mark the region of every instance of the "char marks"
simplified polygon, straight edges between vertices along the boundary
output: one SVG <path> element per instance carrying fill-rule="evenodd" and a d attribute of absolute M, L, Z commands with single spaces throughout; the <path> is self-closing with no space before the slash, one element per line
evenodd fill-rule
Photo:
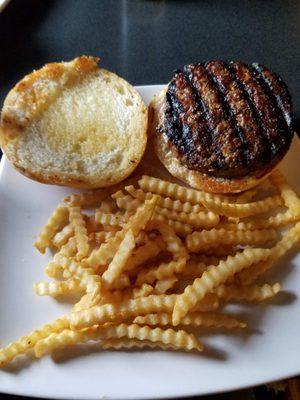
<path fill-rule="evenodd" d="M 177 71 L 169 85 L 166 96 L 164 122 L 163 129 L 172 145 L 171 149 L 176 150 L 176 156 L 190 169 L 199 171 L 213 176 L 229 178 L 236 177 L 242 177 L 260 170 L 267 164 L 271 165 L 277 163 L 285 153 L 290 145 L 293 133 L 292 124 L 292 108 L 289 94 L 286 87 L 280 78 L 261 65 L 255 64 L 249 66 L 240 62 L 225 63 L 220 61 L 212 61 L 205 64 L 194 64 L 185 66 L 183 71 Z"/>

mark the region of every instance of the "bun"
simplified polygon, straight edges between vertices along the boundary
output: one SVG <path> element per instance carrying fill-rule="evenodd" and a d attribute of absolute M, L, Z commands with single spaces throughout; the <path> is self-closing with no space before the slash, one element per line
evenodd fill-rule
<path fill-rule="evenodd" d="M 214 61 L 203 64 L 193 64 L 185 66 L 182 71 L 177 71 L 169 84 L 150 104 L 150 131 L 153 135 L 154 148 L 160 160 L 171 174 L 195 188 L 217 193 L 236 193 L 252 188 L 268 176 L 279 163 L 289 149 L 294 132 L 292 106 L 288 91 L 282 80 L 266 68 L 258 64 L 247 65 L 240 62 L 228 63 Z"/>
<path fill-rule="evenodd" d="M 1 116 L 0 135 L 0 144 L 5 154 L 14 167 L 29 178 L 45 183 L 63 185 L 82 188 L 98 188 L 113 185 L 125 179 L 137 166 L 143 155 L 147 140 L 147 108 L 137 91 L 125 80 L 106 70 L 98 67 L 98 58 L 82 56 L 70 62 L 52 63 L 24 77 L 9 93 L 5 101 Z"/>

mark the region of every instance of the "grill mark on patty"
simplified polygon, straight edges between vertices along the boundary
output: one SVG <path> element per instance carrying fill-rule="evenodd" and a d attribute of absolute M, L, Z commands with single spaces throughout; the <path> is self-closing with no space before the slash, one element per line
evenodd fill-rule
<path fill-rule="evenodd" d="M 204 65 L 198 64 L 185 66 L 184 71 L 185 75 L 191 84 L 205 108 L 205 114 L 207 122 L 212 133 L 212 150 L 218 155 L 222 157 L 223 161 L 222 170 L 227 170 L 236 167 L 237 163 L 242 165 L 242 154 L 241 150 L 242 144 L 241 140 L 233 125 L 230 123 L 230 119 L 223 101 L 220 94 L 205 68 Z"/>
<path fill-rule="evenodd" d="M 214 87 L 216 91 L 217 91 L 225 114 L 231 127 L 236 133 L 240 139 L 241 143 L 244 147 L 248 144 L 248 141 L 239 125 L 238 125 L 236 120 L 232 109 L 231 108 L 225 93 L 222 89 L 223 89 L 220 85 L 217 79 L 214 74 L 213 74 L 207 69 L 206 68 L 206 72 L 209 79 L 211 83 Z"/>
<path fill-rule="evenodd" d="M 251 65 L 253 69 L 257 72 L 261 80 L 268 86 L 269 90 L 275 101 L 282 114 L 288 129 L 293 129 L 293 116 L 292 103 L 290 94 L 286 85 L 281 78 L 276 74 L 271 72 L 264 66 L 260 64 L 256 63 L 252 63 Z"/>
<path fill-rule="evenodd" d="M 205 64 L 199 63 L 185 66 L 183 70 L 176 72 L 167 89 L 163 126 L 159 131 L 164 131 L 177 158 L 190 169 L 200 171 L 213 176 L 229 178 L 236 177 L 242 177 L 260 170 L 279 161 L 287 150 L 292 139 L 292 114 L 289 94 L 281 79 L 260 65 L 248 66 L 242 63 L 226 63 L 219 61 L 212 61 Z"/>
<path fill-rule="evenodd" d="M 230 63 L 230 69 L 233 70 L 237 79 L 248 95 L 249 99 L 251 102 L 257 118 L 261 127 L 260 132 L 266 138 L 269 148 L 268 152 L 266 147 L 264 154 L 264 156 L 268 161 L 276 152 L 279 138 L 277 126 L 278 119 L 277 118 L 269 98 L 268 98 L 256 79 L 254 78 L 246 65 L 241 63 Z"/>
<path fill-rule="evenodd" d="M 217 61 L 206 63 L 206 68 L 215 78 L 218 83 L 220 90 L 226 98 L 229 105 L 235 118 L 236 123 L 246 139 L 247 147 L 244 152 L 245 156 L 245 163 L 248 169 L 253 159 L 258 159 L 262 156 L 264 144 L 262 137 L 259 134 L 260 127 L 252 104 L 247 95 L 244 91 L 243 88 L 236 79 L 235 75 L 229 70 L 227 63 Z"/>
<path fill-rule="evenodd" d="M 204 106 L 196 95 L 188 80 L 187 80 L 182 72 L 177 72 L 168 89 L 168 93 L 172 101 L 173 109 L 176 109 L 177 113 L 176 117 L 181 128 L 181 137 L 177 141 L 176 149 L 180 152 L 182 160 L 191 168 L 198 168 L 197 157 L 200 153 L 204 164 L 204 168 L 207 168 L 209 164 L 218 158 L 210 152 L 212 136 L 210 131 L 208 128 Z M 167 135 L 175 145 L 173 135 Z"/>
<path fill-rule="evenodd" d="M 252 66 L 247 66 L 250 73 L 257 81 L 260 85 L 261 89 L 262 89 L 269 100 L 269 106 L 271 109 L 273 114 L 273 118 L 275 129 L 277 129 L 278 136 L 278 140 L 283 143 L 282 149 L 288 139 L 285 133 L 288 127 L 281 108 L 279 106 L 275 96 L 269 86 L 267 82 L 264 78 L 262 74 L 261 74 Z M 279 151 L 277 146 L 275 151 Z"/>

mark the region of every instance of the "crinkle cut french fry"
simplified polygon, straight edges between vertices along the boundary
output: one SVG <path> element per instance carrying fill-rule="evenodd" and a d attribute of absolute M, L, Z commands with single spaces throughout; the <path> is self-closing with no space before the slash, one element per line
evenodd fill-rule
<path fill-rule="evenodd" d="M 131 283 L 130 284 L 130 279 L 128 275 L 129 274 L 123 273 L 122 272 L 110 286 L 111 289 L 124 289 L 129 287 Z"/>
<path fill-rule="evenodd" d="M 124 269 L 126 271 L 130 271 L 136 268 L 140 265 L 141 265 L 147 261 L 157 256 L 164 247 L 164 242 L 163 242 L 161 237 L 157 237 L 156 239 L 150 240 L 144 245 L 136 249 L 131 256 L 127 262 Z"/>
<path fill-rule="evenodd" d="M 119 214 L 113 213 L 105 213 L 101 211 L 98 210 L 95 215 L 95 220 L 97 223 L 105 225 L 120 226 L 124 225 L 125 222 L 123 217 L 118 213 Z"/>
<path fill-rule="evenodd" d="M 101 279 L 99 275 L 95 274 L 94 269 L 89 267 L 83 262 L 77 262 L 72 259 L 66 259 L 63 272 L 63 277 L 67 279 L 74 277 L 78 278 L 81 286 L 85 288 L 87 292 L 98 293 L 101 288 Z"/>
<path fill-rule="evenodd" d="M 160 221 L 154 220 L 148 221 L 147 228 L 148 231 L 155 230 L 159 231 L 167 247 L 167 250 L 173 254 L 175 258 L 188 258 L 187 251 L 183 243 L 180 238 L 176 235 L 175 231 L 166 223 Z"/>
<path fill-rule="evenodd" d="M 170 343 L 165 344 L 160 342 L 152 342 L 147 340 L 143 340 L 122 338 L 123 339 L 107 339 L 101 342 L 101 347 L 103 350 L 110 349 L 118 350 L 123 349 L 128 349 L 137 348 L 141 349 L 146 348 L 152 349 L 169 350 L 183 350 L 182 348 L 177 346 Z"/>
<path fill-rule="evenodd" d="M 203 229 L 201 232 L 195 232 L 187 236 L 186 240 L 186 244 L 189 250 L 195 252 L 202 250 L 208 247 L 213 247 L 219 244 L 226 245 L 260 245 L 273 240 L 277 239 L 277 234 L 276 230 L 272 229 L 264 230 L 242 231 L 228 231 L 224 229 L 217 229 L 213 229 L 208 231 Z"/>
<path fill-rule="evenodd" d="M 167 196 L 173 199 L 182 201 L 183 202 L 190 202 L 193 204 L 198 204 L 203 202 L 203 200 L 214 202 L 231 202 L 232 200 L 231 196 L 218 195 L 212 194 L 197 190 L 187 188 L 183 186 L 156 178 L 145 175 L 138 181 L 139 186 L 143 191 L 155 193 L 160 195 Z"/>
<path fill-rule="evenodd" d="M 186 266 L 178 275 L 182 278 L 188 278 L 186 277 L 192 278 L 201 277 L 204 271 L 206 271 L 209 267 L 210 266 L 204 263 L 200 262 L 199 262 L 195 259 L 191 259 L 187 261 Z"/>
<path fill-rule="evenodd" d="M 145 283 L 141 287 L 132 289 L 132 298 L 146 297 L 150 295 L 153 291 L 154 290 L 153 286 L 150 285 Z"/>
<path fill-rule="evenodd" d="M 51 246 L 52 240 L 56 233 L 61 230 L 66 223 L 68 219 L 69 212 L 67 207 L 62 206 L 58 206 L 54 211 L 43 228 L 36 241 L 34 245 L 41 253 L 45 253 L 46 248 Z"/>
<path fill-rule="evenodd" d="M 108 239 L 106 243 L 102 243 L 99 248 L 92 251 L 90 255 L 86 260 L 87 264 L 92 267 L 96 269 L 97 269 L 98 265 L 105 265 L 109 259 L 109 258 L 113 257 L 125 234 L 125 230 L 120 230 L 122 231 L 117 232 L 114 236 L 109 239 Z"/>
<path fill-rule="evenodd" d="M 78 206 L 71 206 L 69 209 L 70 218 L 70 222 L 74 230 L 77 247 L 78 250 L 77 257 L 79 260 L 87 256 L 89 252 L 89 245 L 86 226 L 85 221 L 81 212 L 81 208 Z"/>
<path fill-rule="evenodd" d="M 187 213 L 174 211 L 159 207 L 156 208 L 156 213 L 163 215 L 166 218 L 172 220 L 181 222 L 185 224 L 188 224 L 194 227 L 199 228 L 211 228 L 215 226 L 219 223 L 219 216 L 213 212 L 207 211 L 201 211 L 197 213 Z"/>
<path fill-rule="evenodd" d="M 270 182 L 278 189 L 283 199 L 286 206 L 290 211 L 293 215 L 298 216 L 300 215 L 300 200 L 296 193 L 293 190 L 288 184 L 285 178 L 282 173 L 278 170 L 276 170 L 272 172 L 272 173 L 269 177 Z"/>
<path fill-rule="evenodd" d="M 84 295 L 83 295 L 79 301 L 72 307 L 72 312 L 76 312 L 84 310 L 92 307 L 98 304 L 100 300 L 100 295 L 98 294 L 92 293 L 88 293 Z"/>
<path fill-rule="evenodd" d="M 270 254 L 270 249 L 246 249 L 234 256 L 229 256 L 225 261 L 221 261 L 217 266 L 212 266 L 202 274 L 201 278 L 196 278 L 192 285 L 188 286 L 183 293 L 177 298 L 173 313 L 173 324 L 178 325 L 183 317 L 187 314 L 189 310 L 209 292 L 221 284 L 226 282 L 227 279 L 243 269 L 249 267 L 253 264 L 266 259 Z"/>
<path fill-rule="evenodd" d="M 261 261 L 253 265 L 248 269 L 248 268 L 239 272 L 234 278 L 233 282 L 235 281 L 245 286 L 250 285 L 256 281 L 258 277 L 272 267 L 275 261 L 271 256 L 269 259 Z"/>
<path fill-rule="evenodd" d="M 177 260 L 173 260 L 169 262 L 162 263 L 157 267 L 153 267 L 149 269 L 143 269 L 138 275 L 136 282 L 137 285 L 141 285 L 143 283 L 147 283 L 151 284 L 157 280 L 161 280 L 174 277 L 174 275 L 182 272 L 186 265 L 186 258 L 178 258 Z"/>
<path fill-rule="evenodd" d="M 246 286 L 234 285 L 220 285 L 215 289 L 215 293 L 217 293 L 218 297 L 226 301 L 234 300 L 241 301 L 239 300 L 245 301 L 256 302 L 263 301 L 270 298 L 275 296 L 280 290 L 280 283 L 276 283 L 273 285 L 265 284 L 261 286 L 257 285 Z"/>
<path fill-rule="evenodd" d="M 124 209 L 130 212 L 134 212 L 138 209 L 137 208 L 141 206 L 142 202 L 137 199 L 136 199 L 129 195 L 124 194 L 122 191 L 118 191 L 120 192 L 115 193 L 112 197 L 116 199 L 117 206 L 121 209 Z"/>
<path fill-rule="evenodd" d="M 144 230 L 147 223 L 151 218 L 156 204 L 157 199 L 153 198 L 152 200 L 146 202 L 140 207 L 139 207 L 134 215 L 127 223 L 121 231 L 117 232 L 115 236 L 106 243 L 101 245 L 99 249 L 94 249 L 88 258 L 87 263 L 92 267 L 96 265 L 102 265 L 106 264 L 109 258 L 114 256 L 117 249 L 124 237 L 128 229 L 132 229 L 133 236 L 136 237 L 141 230 Z"/>
<path fill-rule="evenodd" d="M 174 284 L 178 281 L 178 278 L 176 277 L 171 277 L 161 280 L 157 281 L 154 288 L 154 292 L 158 294 L 162 294 L 166 293 L 169 289 L 173 288 Z"/>
<path fill-rule="evenodd" d="M 239 222 L 236 226 L 237 229 L 246 230 L 250 230 L 266 228 L 273 228 L 278 227 L 300 220 L 300 214 L 297 216 L 292 213 L 288 210 L 286 211 L 277 213 L 276 215 L 265 218 L 261 218 L 253 219 L 252 221 L 244 222 Z"/>
<path fill-rule="evenodd" d="M 96 306 L 86 310 L 71 314 L 71 324 L 74 329 L 79 329 L 96 325 L 100 325 L 106 322 L 113 322 L 122 318 L 128 318 L 155 312 L 172 312 L 178 295 L 148 295 L 150 296 L 133 299 L 117 304 L 104 304 L 100 306 Z M 215 310 L 218 306 L 218 297 L 214 294 L 210 293 L 202 300 L 194 305 L 193 311 L 210 311 Z"/>
<path fill-rule="evenodd" d="M 135 240 L 131 229 L 129 229 L 125 235 L 112 261 L 109 265 L 107 270 L 103 273 L 102 278 L 106 284 L 111 285 L 121 273 L 123 271 L 126 264 L 129 258 L 130 257 L 135 246 Z"/>
<path fill-rule="evenodd" d="M 63 272 L 65 267 L 71 262 L 70 257 L 74 256 L 76 253 L 77 249 L 76 242 L 75 238 L 70 238 L 68 242 L 66 244 L 61 247 L 60 251 L 57 252 L 54 257 L 53 260 L 48 263 L 45 269 L 46 274 L 50 277 L 55 278 L 60 278 Z"/>
<path fill-rule="evenodd" d="M 278 206 L 282 205 L 282 200 L 280 196 L 272 196 L 256 202 L 242 204 L 230 203 L 234 200 L 230 196 L 216 195 L 188 188 L 172 183 L 155 178 L 146 176 L 144 176 L 139 181 L 140 187 L 144 190 L 163 195 L 185 202 L 186 201 L 196 204 L 201 203 L 209 210 L 218 214 L 230 217 L 245 217 L 266 212 L 273 209 Z"/>
<path fill-rule="evenodd" d="M 117 207 L 116 203 L 113 198 L 110 197 L 102 201 L 99 206 L 96 212 L 96 214 L 98 210 L 99 211 L 105 213 L 112 213 L 116 211 L 117 211 Z"/>
<path fill-rule="evenodd" d="M 89 340 L 97 341 L 102 339 L 123 338 L 146 340 L 153 342 L 161 342 L 165 344 L 171 344 L 186 350 L 194 350 L 203 351 L 203 346 L 194 335 L 181 330 L 177 331 L 170 328 L 165 330 L 158 328 L 151 328 L 147 326 L 142 327 L 136 324 L 128 325 L 124 324 L 114 326 L 100 327 L 83 331 L 74 331 L 67 329 L 59 333 L 53 333 L 46 338 L 39 341 L 34 347 L 36 357 L 40 358 L 44 355 L 62 347 L 88 342 Z"/>
<path fill-rule="evenodd" d="M 34 290 L 37 295 L 42 296 L 48 295 L 53 297 L 62 295 L 63 294 L 75 293 L 79 293 L 83 291 L 85 289 L 84 287 L 78 279 L 71 279 L 67 281 L 38 282 L 34 284 Z"/>
<path fill-rule="evenodd" d="M 248 270 L 241 271 L 238 275 L 238 279 L 242 284 L 247 285 L 252 283 L 261 275 L 273 266 L 274 262 L 279 258 L 283 256 L 288 251 L 300 240 L 300 222 L 298 222 L 285 233 L 283 237 L 271 250 L 270 259 L 258 263 L 254 265 Z"/>
<path fill-rule="evenodd" d="M 204 312 L 194 312 L 188 314 L 184 317 L 180 323 L 181 326 L 208 327 L 225 328 L 229 329 L 240 328 L 245 328 L 246 324 L 228 315 L 220 313 Z M 133 322 L 140 325 L 161 326 L 165 326 L 172 325 L 172 315 L 168 313 L 160 313 L 156 314 L 148 314 L 144 316 L 139 316 L 135 318 Z"/>
<path fill-rule="evenodd" d="M 13 360 L 16 356 L 26 353 L 30 349 L 35 346 L 38 341 L 48 336 L 52 333 L 56 332 L 60 332 L 70 327 L 69 319 L 65 316 L 63 316 L 50 323 L 45 324 L 42 328 L 34 331 L 28 335 L 22 337 L 18 340 L 8 345 L 0 350 L 0 367 L 2 367 Z"/>
<path fill-rule="evenodd" d="M 52 240 L 52 244 L 57 248 L 59 249 L 68 242 L 68 240 L 74 235 L 74 231 L 73 228 L 70 223 L 69 225 L 66 225 L 61 231 L 56 233 Z"/>
<path fill-rule="evenodd" d="M 200 204 L 194 204 L 187 202 L 183 203 L 179 200 L 172 200 L 172 198 L 159 196 L 158 205 L 160 207 L 179 212 L 190 213 L 197 213 L 206 209 Z M 149 192 L 145 193 L 141 189 L 137 189 L 132 186 L 128 186 L 124 188 L 132 195 L 132 196 L 141 201 L 145 201 L 146 199 L 150 199 L 155 195 Z"/>
<path fill-rule="evenodd" d="M 153 219 L 159 221 L 163 222 L 170 226 L 178 236 L 182 237 L 186 237 L 188 234 L 192 233 L 193 229 L 192 226 L 183 223 L 179 221 L 176 221 L 169 219 L 162 215 L 157 213 L 156 212 Z"/>

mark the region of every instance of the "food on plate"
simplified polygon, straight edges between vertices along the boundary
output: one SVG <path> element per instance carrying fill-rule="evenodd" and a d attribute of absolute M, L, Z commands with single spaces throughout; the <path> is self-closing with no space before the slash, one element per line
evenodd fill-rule
<path fill-rule="evenodd" d="M 241 194 L 219 195 L 185 187 L 175 183 L 148 176 L 131 178 L 111 188 L 71 195 L 55 209 L 36 241 L 35 246 L 43 254 L 48 247 L 55 251 L 53 258 L 45 267 L 46 275 L 53 280 L 33 284 L 36 295 L 47 295 L 57 298 L 70 295 L 74 303 L 69 314 L 61 317 L 0 350 L 0 366 L 4 366 L 18 356 L 32 349 L 38 358 L 59 349 L 95 340 L 102 349 L 158 348 L 163 350 L 202 351 L 205 345 L 198 337 L 203 328 L 236 330 L 246 328 L 246 322 L 238 319 L 225 308 L 228 303 L 241 302 L 251 303 L 266 301 L 277 295 L 282 287 L 278 282 L 267 283 L 268 278 L 265 274 L 300 238 L 300 200 L 279 171 L 275 170 L 255 191 L 250 190 Z"/>
<path fill-rule="evenodd" d="M 98 58 L 83 56 L 68 62 L 54 63 L 48 64 L 26 76 L 11 90 L 5 100 L 1 116 L 0 133 L 0 144 L 8 159 L 16 169 L 28 177 L 44 183 L 84 188 L 94 188 L 110 186 L 124 180 L 136 168 L 142 157 L 147 143 L 147 109 L 136 89 L 123 79 L 97 65 Z"/>
<path fill-rule="evenodd" d="M 195 188 L 218 193 L 230 193 L 239 192 L 249 189 L 265 179 L 284 157 L 290 146 L 294 134 L 292 105 L 291 98 L 286 85 L 279 76 L 260 64 L 254 63 L 249 65 L 239 62 L 211 61 L 187 65 L 181 70 L 176 71 L 169 84 L 150 104 L 150 118 L 154 144 L 158 157 L 171 174 Z"/>

